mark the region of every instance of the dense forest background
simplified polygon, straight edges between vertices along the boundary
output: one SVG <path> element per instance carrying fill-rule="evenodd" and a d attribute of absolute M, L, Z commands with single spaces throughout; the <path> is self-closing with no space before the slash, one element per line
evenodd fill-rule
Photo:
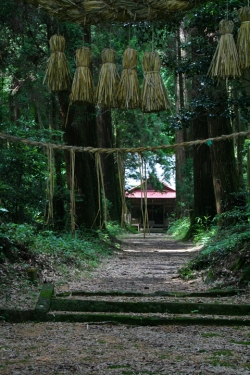
<path fill-rule="evenodd" d="M 178 14 L 168 23 L 141 23 L 100 25 L 83 28 L 77 25 L 58 21 L 51 18 L 42 8 L 38 9 L 24 1 L 6 0 L 0 10 L 0 62 L 1 72 L 0 95 L 0 132 L 32 140 L 79 146 L 106 147 L 134 147 L 164 145 L 218 136 L 248 129 L 249 113 L 249 72 L 245 71 L 240 79 L 216 81 L 206 75 L 218 42 L 219 34 L 218 27 L 220 20 L 227 17 L 235 22 L 234 35 L 236 39 L 240 24 L 237 10 L 246 4 L 241 1 L 220 1 L 199 6 L 187 14 Z M 139 52 L 139 62 L 137 70 L 140 83 L 143 78 L 141 63 L 143 52 L 152 50 L 152 42 L 162 58 L 161 72 L 171 103 L 170 111 L 144 114 L 139 110 L 104 109 L 91 105 L 69 105 L 69 92 L 50 92 L 43 82 L 44 74 L 49 56 L 49 38 L 58 33 L 66 38 L 66 54 L 73 77 L 75 66 L 75 50 L 87 44 L 92 50 L 92 73 L 96 85 L 101 65 L 101 51 L 109 46 L 117 50 L 117 67 L 122 72 L 122 55 L 128 44 Z M 165 180 L 169 180 L 173 168 L 175 168 L 177 195 L 176 218 L 187 216 L 191 219 L 190 236 L 198 219 L 206 223 L 217 215 L 222 215 L 233 210 L 245 208 L 248 201 L 249 183 L 247 179 L 249 140 L 241 136 L 231 140 L 177 149 L 175 154 L 176 166 L 172 165 L 172 151 L 143 152 L 142 156 L 146 163 L 148 176 L 156 177 L 155 162 L 163 167 Z M 48 220 L 48 157 L 45 149 L 0 139 L 0 204 L 1 220 L 6 222 L 34 224 L 41 228 L 47 223 L 57 230 L 70 230 L 70 204 L 71 166 L 69 153 L 57 149 L 54 153 L 54 174 L 53 219 Z M 76 153 L 75 169 L 76 219 L 77 228 L 92 228 L 99 225 L 98 215 L 99 209 L 98 186 L 94 158 L 86 153 Z M 109 220 L 119 222 L 121 217 L 121 200 L 118 175 L 117 161 L 114 155 L 102 156 L 102 165 Z M 138 161 L 135 154 L 123 154 L 122 164 L 125 175 L 138 178 Z M 230 223 L 235 215 L 231 214 L 221 218 L 221 226 Z"/>

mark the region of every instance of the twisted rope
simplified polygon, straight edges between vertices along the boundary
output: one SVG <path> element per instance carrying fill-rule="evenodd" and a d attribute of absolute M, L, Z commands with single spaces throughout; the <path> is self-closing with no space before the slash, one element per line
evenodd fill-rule
<path fill-rule="evenodd" d="M 3 133 L 0 132 L 0 138 L 8 140 L 12 142 L 20 142 L 27 145 L 50 148 L 55 149 L 65 150 L 77 152 L 86 152 L 94 154 L 97 153 L 102 153 L 111 154 L 119 152 L 128 153 L 141 153 L 144 151 L 155 151 L 165 149 L 173 149 L 185 147 L 195 146 L 205 144 L 211 145 L 211 142 L 215 142 L 237 138 L 237 137 L 250 135 L 250 130 L 247 131 L 239 132 L 226 135 L 222 135 L 217 137 L 204 139 L 205 140 L 196 140 L 187 142 L 177 143 L 173 145 L 164 145 L 144 147 L 132 148 L 101 148 L 87 147 L 71 146 L 60 144 L 55 144 L 31 140 L 18 137 Z"/>

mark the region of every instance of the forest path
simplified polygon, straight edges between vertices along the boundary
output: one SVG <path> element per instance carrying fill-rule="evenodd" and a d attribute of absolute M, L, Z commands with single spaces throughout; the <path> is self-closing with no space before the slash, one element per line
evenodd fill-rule
<path fill-rule="evenodd" d="M 94 320 L 95 312 L 92 312 L 90 321 L 74 322 L 63 321 L 33 322 L 15 324 L 0 322 L 0 375 L 28 374 L 37 375 L 45 374 L 90 375 L 209 375 L 217 374 L 224 375 L 250 375 L 249 341 L 250 329 L 247 321 L 245 326 L 207 326 L 197 322 L 183 324 L 177 320 L 169 324 L 159 326 L 120 324 L 111 323 L 109 318 L 103 312 L 99 322 Z M 83 298 L 85 306 L 89 299 L 93 300 L 131 302 L 155 300 L 153 303 L 176 302 L 176 296 L 148 296 L 156 291 L 177 291 L 193 292 L 208 289 L 202 280 L 185 281 L 179 278 L 176 271 L 200 250 L 190 244 L 175 241 L 166 235 L 150 234 L 144 239 L 142 234 L 120 238 L 122 250 L 116 252 L 115 256 L 105 259 L 101 265 L 89 274 L 83 273 L 77 282 L 70 282 L 62 284 L 55 282 L 55 291 L 85 290 L 90 292 L 124 290 L 143 292 L 146 296 L 132 297 L 120 296 L 80 295 L 68 297 L 70 304 Z M 235 303 L 249 303 L 249 296 L 237 296 L 233 297 L 221 297 L 219 303 L 234 299 Z M 170 318 L 175 316 L 166 312 L 156 314 L 160 318 Z M 189 302 L 203 302 L 201 297 L 188 297 Z M 60 311 L 51 311 L 53 320 Z M 147 314 L 143 314 L 155 319 L 156 313 Z M 55 301 L 68 298 L 56 297 Z M 208 302 L 210 298 L 203 298 L 204 302 Z M 126 313 L 132 317 L 138 314 Z M 212 297 L 213 302 L 217 299 Z"/>
<path fill-rule="evenodd" d="M 165 234 L 158 234 L 150 233 L 145 236 L 142 234 L 137 234 L 120 237 L 121 247 L 121 251 L 117 251 L 114 257 L 105 259 L 99 267 L 92 271 L 90 276 L 83 277 L 80 281 L 74 282 L 56 287 L 56 291 L 73 290 L 87 290 L 91 291 L 118 290 L 135 291 L 143 293 L 152 293 L 156 291 L 182 291 L 189 292 L 203 290 L 208 288 L 201 279 L 186 281 L 182 280 L 178 274 L 178 269 L 181 267 L 198 252 L 200 248 L 189 243 L 182 243 Z"/>

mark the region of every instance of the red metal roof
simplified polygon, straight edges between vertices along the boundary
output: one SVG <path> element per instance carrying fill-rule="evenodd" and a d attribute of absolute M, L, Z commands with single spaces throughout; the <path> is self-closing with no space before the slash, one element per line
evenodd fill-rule
<path fill-rule="evenodd" d="M 162 183 L 163 187 L 163 191 L 157 191 L 150 186 L 148 186 L 147 191 L 147 198 L 150 199 L 175 199 L 176 197 L 176 191 L 164 183 Z M 131 199 L 144 197 L 144 192 L 141 192 L 141 186 L 138 186 L 125 193 L 126 197 Z"/>
<path fill-rule="evenodd" d="M 172 198 L 172 199 L 176 198 L 176 192 L 169 192 L 147 191 L 147 198 L 156 199 L 168 199 Z M 141 191 L 135 191 L 137 192 L 127 193 L 126 192 L 126 197 L 129 198 L 141 198 L 141 196 L 144 197 L 144 196 L 143 192 L 141 195 Z"/>

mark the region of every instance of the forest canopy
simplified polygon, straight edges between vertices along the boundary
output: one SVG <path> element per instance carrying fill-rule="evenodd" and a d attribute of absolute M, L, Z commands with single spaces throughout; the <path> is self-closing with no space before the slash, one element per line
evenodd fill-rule
<path fill-rule="evenodd" d="M 46 2 L 33 2 L 7 0 L 0 9 L 1 30 L 0 34 L 1 70 L 1 84 L 0 131 L 21 138 L 57 144 L 85 147 L 104 148 L 119 148 L 150 147 L 217 137 L 248 130 L 249 112 L 249 68 L 243 70 L 241 76 L 234 79 L 214 79 L 207 75 L 213 57 L 220 39 L 219 25 L 221 20 L 228 19 L 233 22 L 232 37 L 237 40 L 241 22 L 238 11 L 245 4 L 241 1 L 195 2 L 178 1 L 186 6 L 186 12 L 177 12 L 166 21 L 157 16 L 150 20 L 135 20 L 125 23 L 109 22 L 92 24 L 66 21 L 63 17 L 53 18 L 46 11 Z M 44 149 L 1 139 L 0 186 L 2 217 L 6 220 L 17 223 L 53 224 L 58 229 L 69 229 L 74 225 L 87 228 L 97 227 L 106 219 L 120 222 L 124 212 L 124 199 L 120 185 L 125 175 L 140 178 L 138 166 L 139 162 L 135 153 L 123 153 L 121 160 L 114 154 L 100 155 L 101 175 L 96 173 L 97 165 L 94 157 L 87 153 L 75 153 L 74 166 L 72 175 L 72 154 L 57 148 L 50 157 Z M 248 198 L 249 174 L 249 150 L 247 137 L 242 136 L 230 140 L 177 149 L 175 153 L 176 166 L 172 165 L 173 151 L 161 149 L 156 152 L 143 151 L 140 156 L 145 162 L 147 175 L 156 175 L 156 163 L 160 164 L 164 171 L 163 179 L 169 180 L 171 172 L 175 168 L 177 194 L 176 213 L 177 217 L 188 215 L 194 225 L 196 218 L 213 217 L 229 211 L 236 207 L 245 207 Z M 104 49 L 111 48 L 116 52 L 117 71 L 122 74 L 124 67 L 123 54 L 128 46 L 138 53 L 137 73 L 140 91 L 145 74 L 142 63 L 145 52 L 155 50 L 160 57 L 162 64 L 160 71 L 161 78 L 167 91 L 169 105 L 167 109 L 154 113 L 144 113 L 138 108 L 127 109 L 103 108 L 93 103 L 71 103 L 70 88 L 60 91 L 50 91 L 43 81 L 51 52 L 49 42 L 54 34 L 62 35 L 65 41 L 65 56 L 68 62 L 70 80 L 75 75 L 75 51 L 84 47 L 91 51 L 92 61 L 90 65 L 93 85 L 97 86 L 102 63 L 101 54 Z"/>

